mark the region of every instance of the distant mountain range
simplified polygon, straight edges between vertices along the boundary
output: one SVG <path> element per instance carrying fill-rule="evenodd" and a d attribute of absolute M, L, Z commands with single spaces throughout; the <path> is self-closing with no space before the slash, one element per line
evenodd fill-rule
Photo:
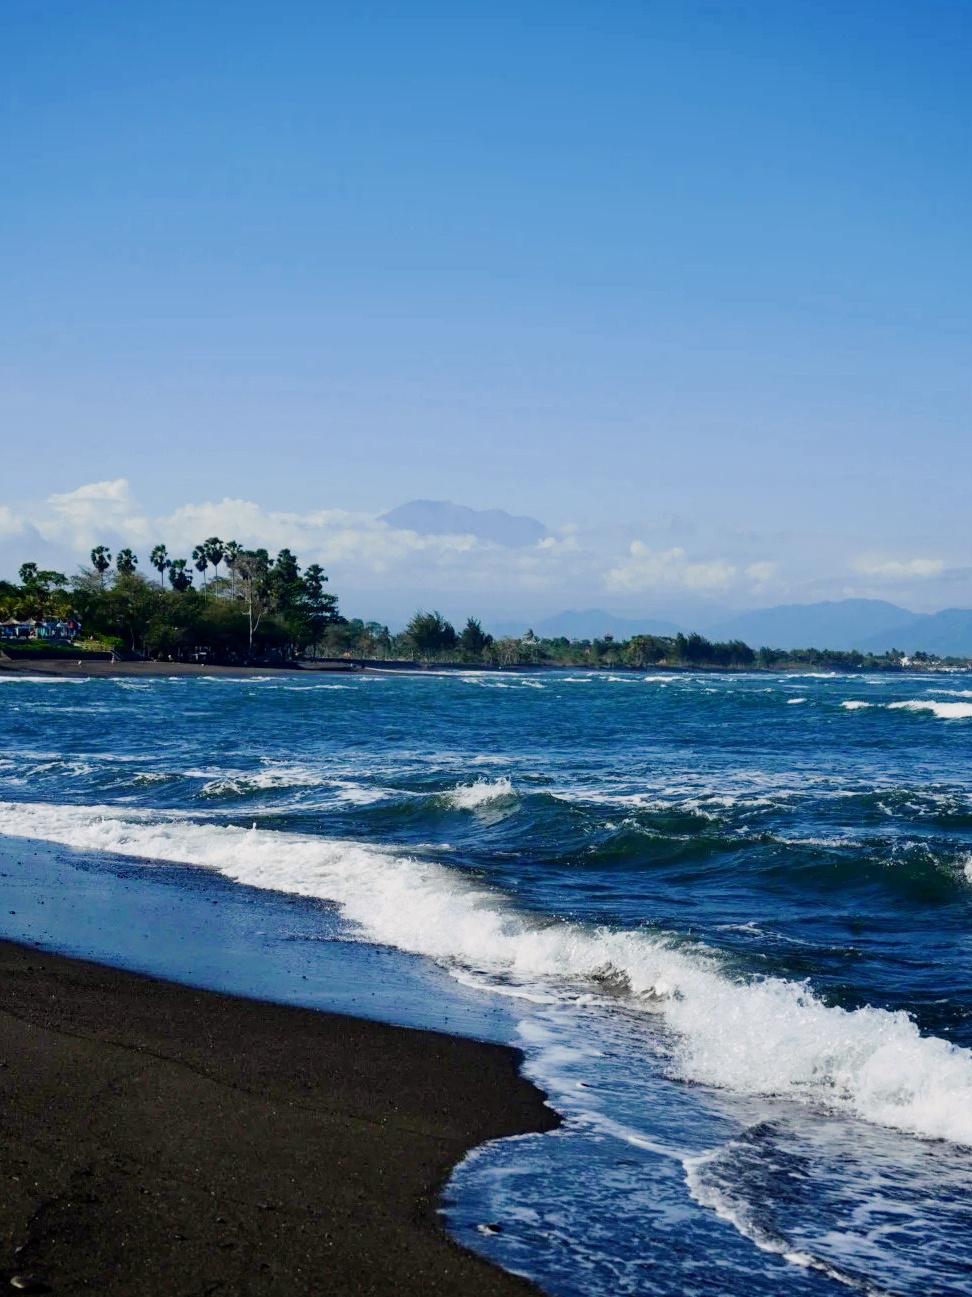
<path fill-rule="evenodd" d="M 410 530 L 422 535 L 436 535 L 447 534 L 472 535 L 482 540 L 509 547 L 529 546 L 544 538 L 548 533 L 546 526 L 538 520 L 527 516 L 515 516 L 498 509 L 476 510 L 448 501 L 416 500 L 397 507 L 382 516 L 380 520 L 397 529 Z"/>
<path fill-rule="evenodd" d="M 695 630 L 717 640 L 740 639 L 754 647 L 795 648 L 809 647 L 880 652 L 894 648 L 910 653 L 921 650 L 945 656 L 972 656 L 972 609 L 948 609 L 932 614 L 915 613 L 883 600 L 851 599 L 803 604 L 789 604 L 739 613 L 710 622 L 699 616 L 691 624 L 669 621 L 654 617 L 640 618 L 623 617 L 597 609 L 567 611 L 535 621 L 531 627 L 539 637 L 585 639 L 612 635 L 618 640 L 642 633 L 666 635 Z M 528 628 L 523 622 L 498 622 L 490 628 L 497 634 L 521 634 Z"/>
<path fill-rule="evenodd" d="M 592 639 L 610 635 L 617 639 L 626 639 L 635 634 L 675 635 L 681 627 L 676 623 L 656 618 L 633 619 L 620 616 L 596 609 L 567 611 L 535 621 L 528 626 L 521 621 L 497 622 L 492 628 L 494 633 L 502 635 L 519 635 L 531 628 L 538 637 L 545 638 Z"/>
<path fill-rule="evenodd" d="M 850 649 L 905 647 L 890 633 L 921 617 L 887 601 L 867 599 L 847 599 L 806 604 L 789 604 L 739 613 L 704 627 L 704 633 L 711 638 L 721 640 L 740 639 L 754 646 L 764 645 L 782 648 L 808 647 Z"/>

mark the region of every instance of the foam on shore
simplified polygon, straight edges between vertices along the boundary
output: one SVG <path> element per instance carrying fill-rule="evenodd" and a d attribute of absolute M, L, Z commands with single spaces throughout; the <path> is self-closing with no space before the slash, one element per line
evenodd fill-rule
<path fill-rule="evenodd" d="M 658 934 L 588 925 L 524 912 L 507 896 L 444 866 L 390 849 L 268 830 L 226 827 L 115 808 L 0 802 L 0 834 L 59 842 L 78 849 L 212 868 L 243 884 L 331 901 L 368 939 L 429 957 L 461 972 L 476 971 L 500 986 L 534 987 L 569 1000 L 607 994 L 630 1009 L 660 1013 L 672 1031 L 671 1065 L 681 1077 L 750 1094 L 774 1094 L 840 1109 L 904 1131 L 972 1146 L 972 1053 L 936 1037 L 923 1037 L 907 1015 L 871 1007 L 849 1010 L 826 1005 L 804 985 L 777 978 L 744 981 L 728 975 L 716 957 L 700 949 L 681 949 Z"/>

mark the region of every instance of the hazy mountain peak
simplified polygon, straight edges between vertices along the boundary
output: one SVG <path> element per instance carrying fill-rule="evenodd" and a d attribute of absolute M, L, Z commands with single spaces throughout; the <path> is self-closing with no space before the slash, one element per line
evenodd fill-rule
<path fill-rule="evenodd" d="M 393 527 L 426 535 L 445 534 L 473 535 L 479 539 L 506 546 L 515 547 L 533 545 L 548 534 L 546 526 L 533 517 L 512 515 L 500 509 L 476 510 L 449 501 L 415 500 L 399 506 L 381 516 L 381 520 Z"/>

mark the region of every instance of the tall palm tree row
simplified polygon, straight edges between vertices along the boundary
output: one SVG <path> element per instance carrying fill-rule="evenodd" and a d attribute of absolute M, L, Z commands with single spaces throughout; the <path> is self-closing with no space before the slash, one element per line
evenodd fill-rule
<path fill-rule="evenodd" d="M 225 542 L 215 535 L 194 546 L 190 560 L 171 558 L 165 544 L 156 544 L 150 551 L 149 563 L 159 574 L 160 587 L 165 588 L 166 574 L 173 590 L 183 591 L 192 587 L 193 578 L 189 563 L 201 574 L 204 592 L 209 594 L 208 568 L 213 567 L 212 593 L 218 596 L 220 592 L 220 565 L 224 563 L 229 575 L 229 595 L 235 598 L 239 587 L 240 558 L 247 552 L 235 539 Z M 92 549 L 90 557 L 93 568 L 98 575 L 100 584 L 104 588 L 105 575 L 112 562 L 112 554 L 106 546 L 100 545 Z M 119 550 L 115 558 L 115 567 L 119 575 L 134 575 L 139 562 L 138 556 L 128 547 Z"/>

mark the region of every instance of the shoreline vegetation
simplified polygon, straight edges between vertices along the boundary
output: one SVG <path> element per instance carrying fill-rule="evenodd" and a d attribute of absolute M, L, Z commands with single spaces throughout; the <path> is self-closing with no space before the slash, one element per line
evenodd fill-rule
<path fill-rule="evenodd" d="M 341 616 L 337 597 L 325 589 L 329 578 L 317 563 L 302 569 L 296 555 L 285 547 L 274 558 L 264 549 L 249 550 L 213 536 L 192 550 L 192 561 L 170 557 L 164 545 L 155 545 L 148 560 L 159 576 L 150 580 L 138 571 L 139 557 L 128 547 L 114 555 L 102 544 L 91 551 L 91 564 L 73 577 L 26 562 L 19 568 L 19 582 L 0 581 L 0 669 L 27 662 L 49 671 L 52 664 L 70 664 L 77 669 L 140 664 L 171 668 L 279 668 L 358 669 L 461 668 L 506 669 L 757 670 L 898 671 L 904 669 L 969 669 L 972 659 L 890 649 L 882 654 L 811 647 L 753 647 L 739 640 L 711 641 L 699 633 L 668 635 L 639 634 L 620 641 L 609 635 L 593 639 L 539 638 L 530 629 L 522 636 L 493 637 L 474 616 L 459 631 L 438 612 L 417 611 L 403 631 L 393 634 L 385 624 Z M 80 624 L 68 639 L 61 628 Z"/>
<path fill-rule="evenodd" d="M 0 1206 L 0 1282 L 35 1292 L 98 1292 L 114 1297 L 155 1297 L 162 1292 L 269 1294 L 339 1292 L 513 1297 L 538 1292 L 532 1284 L 494 1267 L 449 1239 L 437 1213 L 441 1187 L 468 1150 L 494 1138 L 554 1129 L 560 1121 L 536 1088 L 519 1074 L 520 1055 L 513 1048 L 308 1009 L 244 1000 L 0 940 L 0 1068 L 7 1191 Z"/>

